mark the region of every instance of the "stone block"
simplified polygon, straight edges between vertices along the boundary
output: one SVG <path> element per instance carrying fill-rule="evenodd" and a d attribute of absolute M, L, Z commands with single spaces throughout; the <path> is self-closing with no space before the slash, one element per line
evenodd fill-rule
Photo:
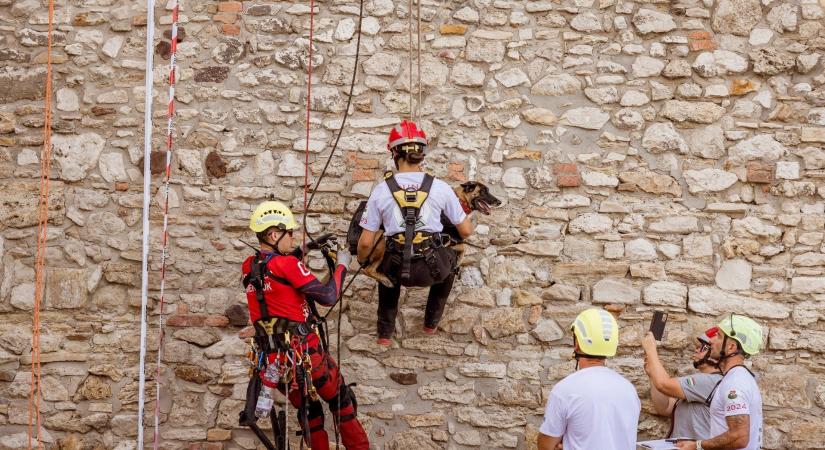
<path fill-rule="evenodd" d="M 20 67 L 16 67 L 9 65 L 5 65 L 0 70 L 0 85 L 5 87 L 0 92 L 0 102 L 7 104 L 22 100 L 38 100 L 43 98 L 46 75 L 46 71 L 45 67 L 40 67 L 29 70 Z"/>
<path fill-rule="evenodd" d="M 686 304 L 688 290 L 686 286 L 682 283 L 670 281 L 658 281 L 650 284 L 643 289 L 644 298 L 643 303 L 648 305 L 665 306 L 670 306 L 680 308 L 687 308 L 687 302 Z"/>
<path fill-rule="evenodd" d="M 471 381 L 468 383 L 458 384 L 448 381 L 436 381 L 418 388 L 418 395 L 424 400 L 434 400 L 443 402 L 463 404 L 466 405 L 472 403 L 476 396 L 475 389 L 475 382 Z M 502 363 L 501 368 L 501 374 L 503 378 L 505 367 Z M 468 375 L 471 376 L 488 376 L 486 375 Z"/>
<path fill-rule="evenodd" d="M 526 325 L 523 318 L 522 310 L 517 308 L 499 308 L 483 313 L 481 317 L 481 323 L 485 330 L 487 330 L 491 337 L 495 339 L 508 336 L 526 331 Z"/>
<path fill-rule="evenodd" d="M 690 311 L 703 314 L 719 315 L 729 313 L 743 314 L 753 318 L 770 319 L 784 319 L 789 317 L 790 309 L 787 305 L 770 300 L 764 300 L 730 293 L 714 287 L 696 286 L 691 286 L 689 290 L 688 307 Z"/>
<path fill-rule="evenodd" d="M 86 269 L 48 268 L 46 274 L 46 284 L 45 293 L 46 307 L 53 309 L 73 309 L 85 307 L 88 301 L 88 291 L 87 286 L 88 274 Z"/>
<path fill-rule="evenodd" d="M 0 224 L 13 228 L 25 228 L 38 225 L 38 218 L 40 183 L 21 180 L 19 181 L 11 181 L 0 184 Z M 56 225 L 62 225 L 65 214 L 65 185 L 58 181 L 50 182 L 48 218 L 49 224 Z"/>
<path fill-rule="evenodd" d="M 715 280 L 718 287 L 725 290 L 745 290 L 750 289 L 752 274 L 753 270 L 751 265 L 746 261 L 742 259 L 725 260 L 716 275 Z"/>
<path fill-rule="evenodd" d="M 602 304 L 609 303 L 632 304 L 640 303 L 640 290 L 633 286 L 631 280 L 614 278 L 605 278 L 596 283 L 593 287 L 593 302 Z"/>
<path fill-rule="evenodd" d="M 770 184 L 773 180 L 773 167 L 770 163 L 752 162 L 747 165 L 747 169 L 746 180 L 751 183 L 764 184 Z"/>

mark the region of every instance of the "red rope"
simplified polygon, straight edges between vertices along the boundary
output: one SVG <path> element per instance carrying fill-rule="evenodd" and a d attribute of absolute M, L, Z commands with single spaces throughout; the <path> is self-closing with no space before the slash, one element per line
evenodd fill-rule
<path fill-rule="evenodd" d="M 307 86 L 306 109 L 305 158 L 304 203 L 303 204 L 304 217 L 302 240 L 305 248 L 307 237 L 307 227 L 306 220 L 307 216 L 309 181 L 309 157 L 310 135 L 310 119 L 312 87 L 312 71 L 313 63 L 312 59 L 313 53 L 314 21 L 314 0 L 310 0 L 310 22 L 307 69 Z"/>

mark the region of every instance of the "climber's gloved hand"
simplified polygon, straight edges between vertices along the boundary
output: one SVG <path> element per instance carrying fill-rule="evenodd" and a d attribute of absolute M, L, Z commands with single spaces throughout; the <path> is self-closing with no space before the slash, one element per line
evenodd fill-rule
<path fill-rule="evenodd" d="M 336 263 L 340 265 L 344 265 L 344 267 L 348 267 L 352 260 L 352 256 L 349 251 L 345 249 L 337 250 Z"/>

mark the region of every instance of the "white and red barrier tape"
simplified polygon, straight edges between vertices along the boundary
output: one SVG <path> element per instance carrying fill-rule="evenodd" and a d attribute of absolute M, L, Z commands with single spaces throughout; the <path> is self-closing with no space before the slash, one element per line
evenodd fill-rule
<path fill-rule="evenodd" d="M 159 316 L 159 337 L 157 355 L 156 390 L 156 397 L 154 417 L 153 449 L 158 450 L 159 440 L 160 400 L 161 360 L 163 351 L 164 331 L 163 327 L 164 321 L 165 287 L 165 282 L 168 239 L 169 185 L 173 144 L 173 138 L 175 107 L 175 88 L 177 64 L 176 58 L 178 27 L 179 1 L 175 0 L 172 12 L 171 52 L 169 76 L 169 91 L 167 131 L 167 142 L 164 187 L 164 206 L 162 237 L 161 270 Z"/>
<path fill-rule="evenodd" d="M 145 398 L 145 367 L 148 289 L 149 223 L 149 208 L 151 196 L 151 149 L 153 81 L 154 17 L 154 0 L 147 0 L 147 21 L 145 107 L 144 174 L 144 215 L 142 275 L 141 332 L 139 395 L 138 428 L 138 449 L 143 449 L 143 414 Z M 169 96 L 167 117 L 166 152 L 163 188 L 164 195 L 161 262 L 157 360 L 156 361 L 153 449 L 157 450 L 159 445 L 161 365 L 164 335 L 164 314 L 168 241 L 169 184 L 171 168 L 175 108 L 175 85 L 177 69 L 176 57 L 178 30 L 179 1 L 175 1 L 172 12 L 171 53 L 169 75 Z"/>

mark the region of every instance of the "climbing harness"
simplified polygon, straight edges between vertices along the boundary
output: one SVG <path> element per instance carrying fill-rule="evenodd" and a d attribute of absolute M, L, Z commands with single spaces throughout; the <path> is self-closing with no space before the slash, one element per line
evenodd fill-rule
<path fill-rule="evenodd" d="M 403 256 L 400 276 L 402 283 L 410 280 L 411 271 L 411 263 L 413 255 L 414 245 L 423 243 L 429 240 L 429 235 L 415 232 L 421 209 L 428 196 L 434 180 L 433 175 L 425 174 L 419 189 L 402 189 L 390 172 L 385 180 L 395 201 L 400 209 L 404 221 L 405 229 L 404 233 L 389 237 L 388 243 L 394 243 L 403 246 Z"/>
<path fill-rule="evenodd" d="M 311 446 L 312 435 L 323 431 L 323 425 L 312 426 L 311 422 L 324 415 L 315 383 L 325 387 L 330 382 L 344 384 L 338 368 L 335 368 L 333 380 L 332 365 L 326 362 L 330 356 L 325 324 L 326 317 L 320 315 L 312 298 L 305 298 L 311 317 L 307 321 L 297 322 L 271 315 L 264 294 L 266 283 L 277 283 L 290 286 L 289 281 L 274 274 L 268 268 L 269 261 L 279 255 L 257 251 L 248 273 L 242 281 L 247 292 L 254 290 L 261 318 L 252 323 L 256 334 L 250 341 L 249 359 L 251 366 L 250 374 L 251 378 L 247 391 L 247 403 L 239 418 L 239 423 L 250 427 L 268 449 L 288 449 L 289 438 L 286 432 L 286 412 L 273 409 L 267 413 L 272 421 L 274 443 L 261 431 L 256 422 L 259 417 L 253 406 L 261 393 L 262 386 L 258 379 L 263 374 L 264 386 L 273 385 L 287 397 L 287 406 L 296 394 L 303 445 Z M 336 244 L 334 240 L 328 240 L 321 249 L 328 261 L 332 259 L 332 252 Z M 337 400 L 329 404 L 336 416 L 334 424 L 337 431 L 339 425 L 341 402 Z M 323 355 L 319 366 L 313 365 L 312 356 L 319 353 Z M 309 345 L 313 335 L 317 337 L 316 344 Z M 343 417 L 345 421 L 355 419 L 355 415 Z M 335 272 L 333 263 L 330 268 Z"/>

